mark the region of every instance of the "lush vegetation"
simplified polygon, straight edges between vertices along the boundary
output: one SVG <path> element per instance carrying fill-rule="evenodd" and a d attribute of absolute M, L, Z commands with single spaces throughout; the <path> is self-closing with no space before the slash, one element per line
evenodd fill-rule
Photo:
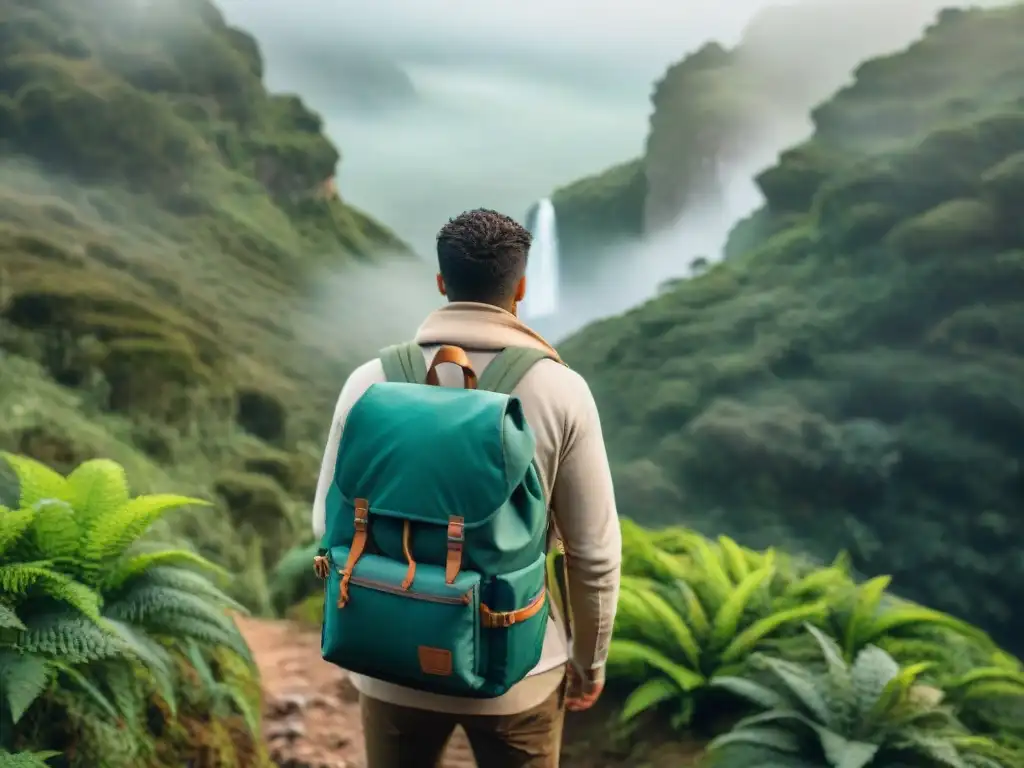
<path fill-rule="evenodd" d="M 166 546 L 147 536 L 154 523 L 171 510 L 188 505 L 206 506 L 205 501 L 174 495 L 130 495 L 124 471 L 117 463 L 102 459 L 83 462 L 66 477 L 27 457 L 3 454 L 18 479 L 18 503 L 0 509 L 0 765 L 4 755 L 31 753 L 55 766 L 132 765 L 158 767 L 246 765 L 267 765 L 260 737 L 260 689 L 255 668 L 229 611 L 245 611 L 216 584 L 227 581 L 227 573 L 191 549 Z"/>
<path fill-rule="evenodd" d="M 609 696 L 620 704 L 611 731 L 625 744 L 618 753 L 629 755 L 639 738 L 709 742 L 703 765 L 713 768 L 1017 768 L 1024 765 L 1024 664 L 997 646 L 986 633 L 950 615 L 904 600 L 888 592 L 888 577 L 857 582 L 844 555 L 824 566 L 772 549 L 753 551 L 724 536 L 713 541 L 682 527 L 651 531 L 623 520 L 624 577 L 608 668 Z M 275 576 L 276 593 L 298 602 L 291 615 L 314 626 L 321 621 L 323 598 L 309 578 L 311 551 L 296 549 Z M 666 723 L 673 732 L 649 728 L 652 723 Z"/>
<path fill-rule="evenodd" d="M 344 374 L 386 339 L 338 337 L 338 325 L 361 320 L 327 300 L 320 284 L 354 264 L 375 264 L 390 254 L 409 255 L 388 231 L 339 199 L 331 185 L 340 154 L 323 134 L 321 118 L 293 95 L 269 95 L 262 83 L 263 59 L 253 38 L 229 26 L 208 0 L 139 3 L 132 0 L 15 0 L 0 8 L 4 52 L 0 75 L 0 448 L 35 457 L 64 472 L 93 457 L 110 457 L 125 466 L 139 492 L 177 490 L 216 502 L 213 509 L 185 508 L 171 525 L 216 562 L 244 575 L 231 589 L 256 611 L 270 609 L 261 571 L 305 528 L 309 499 L 316 480 L 325 424 Z"/>
<path fill-rule="evenodd" d="M 886 594 L 887 578 L 856 583 L 843 558 L 820 568 L 771 550 L 752 552 L 724 536 L 713 542 L 682 528 L 652 533 L 626 521 L 624 529 L 625 580 L 609 665 L 612 688 L 628 694 L 619 717 L 626 722 L 662 710 L 676 727 L 718 737 L 709 745 L 709 764 L 737 768 L 783 767 L 1024 766 L 1024 665 L 998 648 L 986 634 L 948 615 Z M 753 706 L 755 713 L 735 720 Z"/>
<path fill-rule="evenodd" d="M 1024 575 L 1021 471 L 1024 233 L 1018 213 L 1024 201 L 1024 7 L 990 11 L 950 12 L 908 51 L 862 65 L 853 84 L 814 111 L 815 135 L 758 177 L 767 205 L 733 231 L 726 262 L 670 288 L 642 308 L 585 330 L 562 349 L 598 397 L 623 511 L 657 531 L 624 520 L 625 573 L 610 669 L 610 693 L 627 734 L 656 721 L 709 744 L 707 763 L 723 768 L 1024 766 L 1024 671 L 1019 660 L 1024 626 L 1015 604 Z M 316 116 L 297 98 L 266 93 L 259 48 L 204 0 L 145 5 L 124 0 L 17 0 L 0 10 L 5 51 L 0 76 L 0 448 L 12 450 L 0 472 L 0 685 L 0 765 L 261 766 L 258 679 L 229 612 L 249 609 L 317 621 L 322 602 L 303 541 L 331 401 L 348 368 L 384 340 L 339 335 L 338 313 L 322 319 L 310 305 L 316 283 L 332 271 L 406 252 L 391 234 L 338 199 L 330 183 L 339 157 Z M 786 73 L 755 54 L 766 33 L 756 25 L 736 52 L 709 46 L 683 62 L 658 86 L 648 155 L 556 193 L 569 252 L 640 234 L 702 185 L 706 156 L 724 149 L 681 127 L 714 113 L 715 141 L 743 144 L 758 89 L 750 74 Z"/>
<path fill-rule="evenodd" d="M 861 65 L 852 84 L 814 111 L 814 139 L 787 152 L 758 178 L 767 205 L 732 231 L 729 259 L 625 315 L 590 326 L 562 346 L 564 357 L 590 381 L 597 398 L 625 512 L 648 524 L 684 523 L 706 533 L 728 533 L 749 546 L 777 546 L 823 558 L 847 548 L 857 572 L 892 574 L 899 593 L 978 624 L 1018 653 L 1024 636 L 1017 586 L 1024 580 L 1020 446 L 1024 444 L 1024 306 L 1019 295 L 1024 271 L 1024 230 L 1020 225 L 1024 122 L 1024 5 L 992 10 L 948 11 L 908 50 Z"/>

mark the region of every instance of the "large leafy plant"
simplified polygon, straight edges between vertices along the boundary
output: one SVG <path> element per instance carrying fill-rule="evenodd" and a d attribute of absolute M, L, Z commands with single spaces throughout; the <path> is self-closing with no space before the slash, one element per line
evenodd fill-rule
<path fill-rule="evenodd" d="M 899 660 L 930 658 L 942 658 L 948 636 L 954 635 L 969 639 L 987 649 L 995 650 L 995 646 L 983 631 L 951 615 L 894 597 L 887 592 L 891 582 L 891 576 L 880 576 L 864 582 L 834 601 L 830 619 L 830 634 L 840 640 L 845 658 L 851 662 L 863 647 L 873 644 L 878 645 Z"/>
<path fill-rule="evenodd" d="M 922 663 L 903 668 L 887 653 L 873 644 L 860 649 L 851 665 L 846 659 L 839 644 L 817 629 L 807 626 L 823 657 L 826 671 L 815 673 L 804 666 L 769 656 L 762 661 L 777 683 L 771 687 L 744 677 L 720 677 L 712 684 L 744 698 L 763 711 L 740 721 L 731 731 L 712 741 L 708 748 L 718 764 L 730 768 L 799 768 L 807 766 L 826 768 L 964 768 L 971 766 L 998 768 L 1000 764 L 983 753 L 998 753 L 997 745 L 972 735 L 949 712 L 921 693 L 915 682 L 928 665 Z"/>
<path fill-rule="evenodd" d="M 828 605 L 813 588 L 796 579 L 777 579 L 784 567 L 777 563 L 775 552 L 754 553 L 723 537 L 716 546 L 699 535 L 676 531 L 674 545 L 686 555 L 664 551 L 653 536 L 644 542 L 636 531 L 631 532 L 632 552 L 646 552 L 646 561 L 632 564 L 631 569 L 651 576 L 624 576 L 607 671 L 615 679 L 636 685 L 624 705 L 621 718 L 627 722 L 643 712 L 669 702 L 676 704 L 675 726 L 690 724 L 699 695 L 714 677 L 738 672 L 754 652 L 768 640 L 786 633 L 806 620 L 823 617 Z M 789 590 L 799 588 L 804 599 L 792 601 Z"/>
<path fill-rule="evenodd" d="M 220 569 L 188 549 L 171 548 L 143 539 L 149 528 L 169 510 L 206 502 L 175 495 L 130 496 L 122 467 L 103 459 L 83 463 L 66 478 L 30 458 L 3 454 L 16 473 L 20 491 L 18 510 L 0 508 L 0 719 L 0 734 L 14 734 L 13 724 L 28 743 L 1 747 L 53 748 L 76 744 L 68 758 L 74 764 L 95 764 L 90 744 L 111 760 L 113 750 L 126 764 L 154 749 L 146 721 L 147 702 L 156 699 L 172 719 L 177 713 L 180 662 L 225 647 L 249 662 L 249 651 L 228 612 L 243 610 L 210 580 L 224 576 Z M 240 697 L 229 697 L 255 739 L 258 727 L 255 705 Z"/>

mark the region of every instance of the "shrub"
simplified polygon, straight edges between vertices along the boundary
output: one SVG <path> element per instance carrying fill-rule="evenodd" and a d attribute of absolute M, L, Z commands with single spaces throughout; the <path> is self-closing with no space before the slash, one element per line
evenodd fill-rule
<path fill-rule="evenodd" d="M 985 633 L 954 617 L 888 594 L 889 576 L 854 582 L 845 555 L 825 567 L 771 550 L 757 553 L 721 536 L 716 543 L 679 526 L 653 532 L 623 520 L 623 583 L 608 668 L 610 689 L 627 694 L 618 718 L 633 728 L 639 715 L 668 714 L 673 727 L 720 732 L 721 723 L 737 713 L 743 692 L 770 685 L 772 673 L 763 659 L 804 679 L 826 675 L 837 658 L 846 667 L 878 663 L 884 657 L 919 681 L 914 694 L 943 704 L 944 722 L 955 723 L 959 739 L 974 733 L 979 739 L 957 742 L 965 747 L 973 745 L 1011 766 L 1024 757 L 1024 665 L 996 647 Z M 754 755 L 750 763 L 721 763 L 728 768 L 763 768 Z M 743 749 L 735 748 L 727 753 L 743 760 Z M 823 660 L 823 637 L 829 649 Z M 780 766 L 804 764 L 781 761 Z"/>
<path fill-rule="evenodd" d="M 672 702 L 677 708 L 674 724 L 681 727 L 691 722 L 706 684 L 717 676 L 741 671 L 752 653 L 767 640 L 812 617 L 823 618 L 827 604 L 814 596 L 821 591 L 798 581 L 776 579 L 779 568 L 773 551 L 762 555 L 741 548 L 724 536 L 716 547 L 699 536 L 676 531 L 677 543 L 688 552 L 686 559 L 666 553 L 651 541 L 645 547 L 652 574 L 671 575 L 667 580 L 626 575 L 623 580 L 608 667 L 609 675 L 636 686 L 623 706 L 622 718 L 625 722 L 661 703 Z M 624 548 L 626 554 L 640 550 L 634 535 L 631 550 Z M 797 592 L 805 599 L 792 603 L 786 599 Z"/>
<path fill-rule="evenodd" d="M 163 765 L 179 766 L 191 761 L 217 727 L 216 717 L 243 722 L 244 743 L 227 746 L 251 751 L 258 742 L 258 697 L 250 687 L 255 675 L 248 649 L 227 610 L 243 611 L 210 580 L 225 577 L 219 568 L 188 549 L 172 549 L 145 539 L 148 529 L 172 508 L 206 503 L 176 495 L 130 496 L 122 467 L 107 459 L 82 463 L 65 478 L 33 459 L 3 454 L 18 476 L 18 509 L 0 508 L 0 678 L 5 682 L 0 707 L 0 748 L 61 749 L 69 766 L 150 763 L 158 757 L 158 742 L 188 721 L 198 726 L 176 755 L 164 755 Z"/>
<path fill-rule="evenodd" d="M 912 766 L 916 768 L 940 768 L 963 765 L 997 768 L 999 764 L 976 752 L 985 746 L 995 751 L 997 746 L 976 738 L 968 740 L 969 731 L 949 713 L 915 694 L 915 681 L 928 665 L 920 664 L 903 668 L 879 647 L 865 646 L 850 665 L 837 644 L 817 629 L 807 627 L 818 643 L 828 671 L 815 675 L 799 665 L 775 658 L 762 659 L 777 683 L 773 688 L 742 678 L 720 678 L 712 684 L 741 696 L 763 711 L 738 722 L 730 732 L 712 741 L 708 749 L 728 768 L 761 768 L 765 766 L 827 766 L 831 768 L 852 768 Z"/>
<path fill-rule="evenodd" d="M 901 255 L 914 260 L 942 256 L 948 254 L 969 256 L 996 244 L 996 222 L 991 208 L 982 201 L 970 199 L 957 199 L 945 202 L 905 222 L 894 229 L 889 236 L 889 241 Z"/>
<path fill-rule="evenodd" d="M 831 153 L 812 143 L 782 152 L 778 164 L 761 172 L 756 178 L 757 184 L 765 198 L 768 207 L 773 213 L 796 212 L 801 213 L 809 210 L 817 190 L 834 171 L 838 160 Z"/>

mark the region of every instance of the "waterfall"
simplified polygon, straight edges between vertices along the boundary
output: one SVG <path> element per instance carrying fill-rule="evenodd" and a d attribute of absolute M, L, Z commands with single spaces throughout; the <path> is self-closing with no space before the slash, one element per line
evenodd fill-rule
<path fill-rule="evenodd" d="M 529 253 L 526 275 L 527 279 L 526 297 L 520 306 L 524 319 L 534 319 L 554 315 L 559 309 L 559 257 L 555 210 L 551 201 L 545 198 L 538 202 L 532 230 L 533 243 Z"/>

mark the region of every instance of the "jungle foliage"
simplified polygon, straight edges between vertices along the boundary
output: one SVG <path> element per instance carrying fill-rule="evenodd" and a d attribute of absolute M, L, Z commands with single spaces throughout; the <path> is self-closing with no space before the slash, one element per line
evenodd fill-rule
<path fill-rule="evenodd" d="M 131 496 L 122 466 L 102 458 L 81 464 L 65 477 L 28 457 L 3 454 L 18 479 L 18 502 L 14 508 L 0 507 L 0 715 L 1 749 L 58 751 L 62 756 L 49 764 L 69 766 L 125 765 L 156 766 L 262 764 L 259 682 L 249 651 L 229 612 L 246 610 L 221 590 L 229 575 L 190 548 L 164 545 L 151 536 L 152 525 L 169 511 L 186 506 L 207 506 L 206 502 L 173 494 Z"/>
<path fill-rule="evenodd" d="M 679 526 L 652 531 L 623 519 L 623 578 L 607 671 L 608 697 L 619 705 L 609 726 L 616 754 L 629 755 L 651 746 L 642 742 L 708 742 L 702 768 L 1017 768 L 1024 766 L 1024 663 L 999 647 L 987 633 L 955 617 L 891 594 L 889 577 L 857 580 L 844 553 L 825 565 L 772 548 L 756 551 L 724 535 L 713 540 Z M 288 612 L 295 620 L 318 627 L 325 595 L 311 572 L 315 546 L 292 550 L 271 577 L 273 593 L 295 606 Z M 556 572 L 562 555 L 555 549 L 549 557 Z"/>
<path fill-rule="evenodd" d="M 1024 664 L 1000 649 L 984 632 L 949 615 L 888 594 L 888 578 L 855 581 L 843 556 L 823 567 L 772 550 L 750 551 L 724 535 L 713 541 L 678 527 L 652 533 L 626 521 L 624 527 L 624 581 L 608 667 L 610 688 L 626 696 L 619 718 L 627 724 L 660 711 L 678 728 L 712 737 L 707 762 L 728 768 L 872 768 L 1024 765 Z"/>
<path fill-rule="evenodd" d="M 1024 120 L 1024 5 L 989 10 L 945 11 L 921 39 L 902 52 L 868 61 L 857 69 L 853 83 L 813 111 L 816 134 L 758 177 L 766 206 L 734 229 L 725 261 L 619 317 L 596 323 L 561 345 L 564 358 L 589 380 L 598 402 L 624 512 L 649 525 L 685 524 L 705 533 L 727 533 L 751 547 L 774 546 L 823 558 L 846 548 L 858 573 L 891 574 L 902 595 L 976 623 L 1019 654 L 1024 627 L 1017 607 L 1022 570 L 1024 483 L 1019 454 L 1024 441 L 1024 303 L 1024 232 L 1020 225 Z"/>

